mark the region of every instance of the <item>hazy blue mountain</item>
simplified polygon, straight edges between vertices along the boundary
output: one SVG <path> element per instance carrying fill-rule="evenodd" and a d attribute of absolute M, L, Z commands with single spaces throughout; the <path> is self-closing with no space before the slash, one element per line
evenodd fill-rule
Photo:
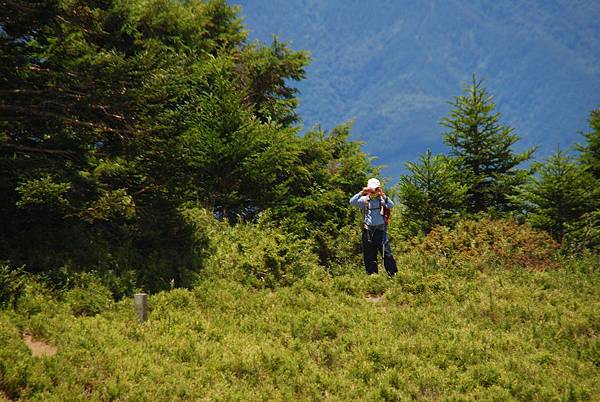
<path fill-rule="evenodd" d="M 448 100 L 462 92 L 462 84 L 468 81 L 474 72 L 484 80 L 489 91 L 494 94 L 504 122 L 514 127 L 522 138 L 516 150 L 539 144 L 538 158 L 556 149 L 557 145 L 569 146 L 580 140 L 579 130 L 587 130 L 587 117 L 591 109 L 600 107 L 600 0 L 572 0 L 418 0 L 230 0 L 232 4 L 240 4 L 252 38 L 270 42 L 273 34 L 291 43 L 293 48 L 310 50 L 313 60 L 307 71 L 307 79 L 299 84 L 301 104 L 299 111 L 307 128 L 319 122 L 326 129 L 355 117 L 354 138 L 367 141 L 366 150 L 380 158 L 378 162 L 389 166 L 384 172 L 395 180 L 406 160 L 413 160 L 428 147 L 435 152 L 446 151 L 441 139 L 442 128 L 438 121 L 449 112 Z"/>

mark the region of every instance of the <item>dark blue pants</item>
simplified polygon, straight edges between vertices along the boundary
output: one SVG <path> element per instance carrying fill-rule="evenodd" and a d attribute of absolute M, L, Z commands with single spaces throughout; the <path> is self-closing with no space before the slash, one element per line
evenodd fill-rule
<path fill-rule="evenodd" d="M 389 276 L 394 276 L 397 272 L 397 268 L 395 260 L 392 254 L 391 248 L 387 239 L 384 240 L 385 231 L 374 229 L 364 229 L 363 227 L 362 238 L 364 261 L 366 271 L 369 275 L 371 274 L 378 273 L 378 266 L 377 257 L 378 253 L 382 254 L 384 266 Z"/>

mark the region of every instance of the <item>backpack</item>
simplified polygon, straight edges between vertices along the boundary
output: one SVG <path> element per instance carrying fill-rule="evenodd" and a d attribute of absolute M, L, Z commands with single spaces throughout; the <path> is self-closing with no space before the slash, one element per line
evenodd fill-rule
<path fill-rule="evenodd" d="M 391 209 L 382 204 L 381 196 L 376 197 L 378 198 L 379 204 L 376 208 L 370 208 L 370 200 L 366 201 L 368 202 L 367 207 L 362 210 L 363 214 L 363 222 L 365 217 L 366 216 L 367 210 L 373 210 L 378 209 L 380 210 L 380 214 L 384 217 L 384 221 L 386 226 L 388 225 L 391 213 Z"/>

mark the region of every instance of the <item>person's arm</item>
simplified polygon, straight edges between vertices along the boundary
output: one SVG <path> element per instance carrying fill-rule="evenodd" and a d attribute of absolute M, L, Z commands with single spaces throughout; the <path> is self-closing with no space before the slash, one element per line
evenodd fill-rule
<path fill-rule="evenodd" d="M 359 208 L 363 208 L 365 204 L 365 200 L 363 196 L 363 191 L 358 192 L 358 193 L 351 197 L 349 202 L 351 205 L 359 207 Z"/>
<path fill-rule="evenodd" d="M 395 204 L 394 203 L 391 198 L 386 195 L 385 194 L 383 198 L 384 200 L 384 205 L 388 208 L 390 209 L 394 207 Z"/>

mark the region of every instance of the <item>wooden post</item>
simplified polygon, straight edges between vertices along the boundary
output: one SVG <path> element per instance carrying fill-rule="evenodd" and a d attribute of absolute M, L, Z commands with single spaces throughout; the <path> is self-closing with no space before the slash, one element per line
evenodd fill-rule
<path fill-rule="evenodd" d="M 134 295 L 134 305 L 137 316 L 139 321 L 142 322 L 146 321 L 148 317 L 148 301 L 147 294 L 143 293 L 139 293 Z"/>

